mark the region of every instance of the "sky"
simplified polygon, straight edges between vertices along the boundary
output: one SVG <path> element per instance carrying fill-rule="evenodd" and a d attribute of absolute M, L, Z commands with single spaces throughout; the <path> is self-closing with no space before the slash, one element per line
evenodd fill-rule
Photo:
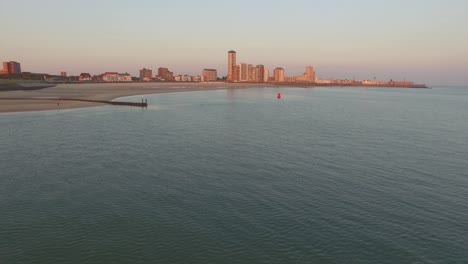
<path fill-rule="evenodd" d="M 407 80 L 434 85 L 468 85 L 468 0 L 302 0 L 277 1 L 265 0 L 238 0 L 234 1 L 208 0 L 126 0 L 75 1 L 57 0 L 0 0 L 0 61 L 19 61 L 23 71 L 57 74 L 65 70 L 69 75 L 84 72 L 99 74 L 106 71 L 128 72 L 136 76 L 143 66 L 154 70 L 160 67 L 168 67 L 177 74 L 200 74 L 204 68 L 217 68 L 220 76 L 227 73 L 227 51 L 236 50 L 238 62 L 263 64 L 271 70 L 277 67 L 284 67 L 288 76 L 301 75 L 309 64 L 314 66 L 318 78 L 398 80 Z"/>

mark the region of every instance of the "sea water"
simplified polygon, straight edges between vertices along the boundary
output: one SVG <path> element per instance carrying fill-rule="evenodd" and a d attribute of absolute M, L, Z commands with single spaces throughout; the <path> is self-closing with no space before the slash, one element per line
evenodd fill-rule
<path fill-rule="evenodd" d="M 253 88 L 145 96 L 150 104 L 148 109 L 117 106 L 0 115 L 0 263 L 468 263 L 468 88 L 407 89 L 313 88 Z M 141 97 L 119 99 L 141 101 Z M 282 92 L 282 100 L 275 98 L 278 92 Z"/>

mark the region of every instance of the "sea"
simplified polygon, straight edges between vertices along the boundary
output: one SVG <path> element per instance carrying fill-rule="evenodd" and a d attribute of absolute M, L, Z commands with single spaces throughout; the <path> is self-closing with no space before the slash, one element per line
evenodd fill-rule
<path fill-rule="evenodd" d="M 281 88 L 275 87 L 144 95 L 150 106 L 146 109 L 122 106 L 108 106 L 78 109 L 6 114 L 0 114 L 0 263 L 390 263 L 468 263 L 468 87 L 434 87 L 430 89 L 364 88 Z M 140 102 L 141 95 L 117 100 Z"/>

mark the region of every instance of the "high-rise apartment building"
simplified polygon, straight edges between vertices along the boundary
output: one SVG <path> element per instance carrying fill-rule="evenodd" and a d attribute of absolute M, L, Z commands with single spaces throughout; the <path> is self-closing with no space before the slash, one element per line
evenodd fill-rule
<path fill-rule="evenodd" d="M 256 82 L 264 82 L 264 69 L 265 69 L 264 65 L 257 65 L 256 68 Z"/>
<path fill-rule="evenodd" d="M 254 82 L 256 79 L 256 68 L 251 64 L 249 64 L 248 67 L 248 81 L 250 82 Z"/>
<path fill-rule="evenodd" d="M 153 74 L 152 70 L 144 68 L 140 70 L 140 81 L 150 81 L 152 79 L 153 75 Z"/>
<path fill-rule="evenodd" d="M 235 82 L 239 82 L 240 78 L 240 65 L 235 65 L 233 71 L 233 76 L 232 81 Z"/>
<path fill-rule="evenodd" d="M 283 68 L 279 67 L 274 70 L 274 81 L 277 82 L 284 82 L 285 80 L 285 70 Z"/>
<path fill-rule="evenodd" d="M 239 63 L 240 69 L 240 79 L 239 81 L 243 82 L 247 82 L 248 80 L 248 65 L 245 63 L 241 63 L 240 65 Z"/>
<path fill-rule="evenodd" d="M 202 73 L 203 79 L 204 81 L 208 82 L 213 81 L 217 81 L 218 76 L 217 75 L 217 70 L 215 69 L 204 69 Z"/>
<path fill-rule="evenodd" d="M 20 63 L 12 61 L 8 62 L 3 62 L 3 70 L 0 71 L 0 74 L 21 74 L 21 67 Z"/>
<path fill-rule="evenodd" d="M 269 69 L 268 68 L 264 68 L 264 82 L 268 82 L 269 80 Z"/>
<path fill-rule="evenodd" d="M 234 76 L 234 68 L 236 65 L 236 52 L 232 50 L 228 52 L 228 73 L 227 80 L 231 82 L 234 81 L 233 74 Z"/>

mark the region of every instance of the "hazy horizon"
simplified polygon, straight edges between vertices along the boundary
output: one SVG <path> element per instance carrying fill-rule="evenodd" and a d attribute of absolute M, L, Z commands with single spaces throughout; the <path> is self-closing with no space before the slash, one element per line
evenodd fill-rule
<path fill-rule="evenodd" d="M 352 1 L 290 1 L 283 3 L 263 1 L 252 2 L 241 0 L 231 3 L 208 0 L 194 2 L 186 1 L 101 1 L 97 3 L 91 1 L 69 2 L 50 0 L 38 2 L 29 0 L 17 1 L 0 1 L 0 15 L 7 24 L 2 30 L 2 40 L 0 44 L 0 61 L 17 61 L 21 63 L 23 71 L 40 72 L 55 74 L 64 71 L 71 75 L 87 72 L 97 74 L 107 71 L 128 72 L 135 76 L 141 68 L 167 67 L 177 74 L 200 74 L 204 68 L 216 68 L 221 76 L 227 72 L 227 50 L 237 50 L 238 63 L 264 64 L 267 68 L 284 67 L 288 76 L 302 74 L 306 66 L 313 65 L 319 78 L 400 80 L 404 79 L 431 85 L 468 85 L 466 70 L 468 63 L 468 19 L 464 13 L 468 8 L 468 1 L 454 0 L 449 2 L 436 0 L 424 1 L 374 1 L 366 0 Z"/>

